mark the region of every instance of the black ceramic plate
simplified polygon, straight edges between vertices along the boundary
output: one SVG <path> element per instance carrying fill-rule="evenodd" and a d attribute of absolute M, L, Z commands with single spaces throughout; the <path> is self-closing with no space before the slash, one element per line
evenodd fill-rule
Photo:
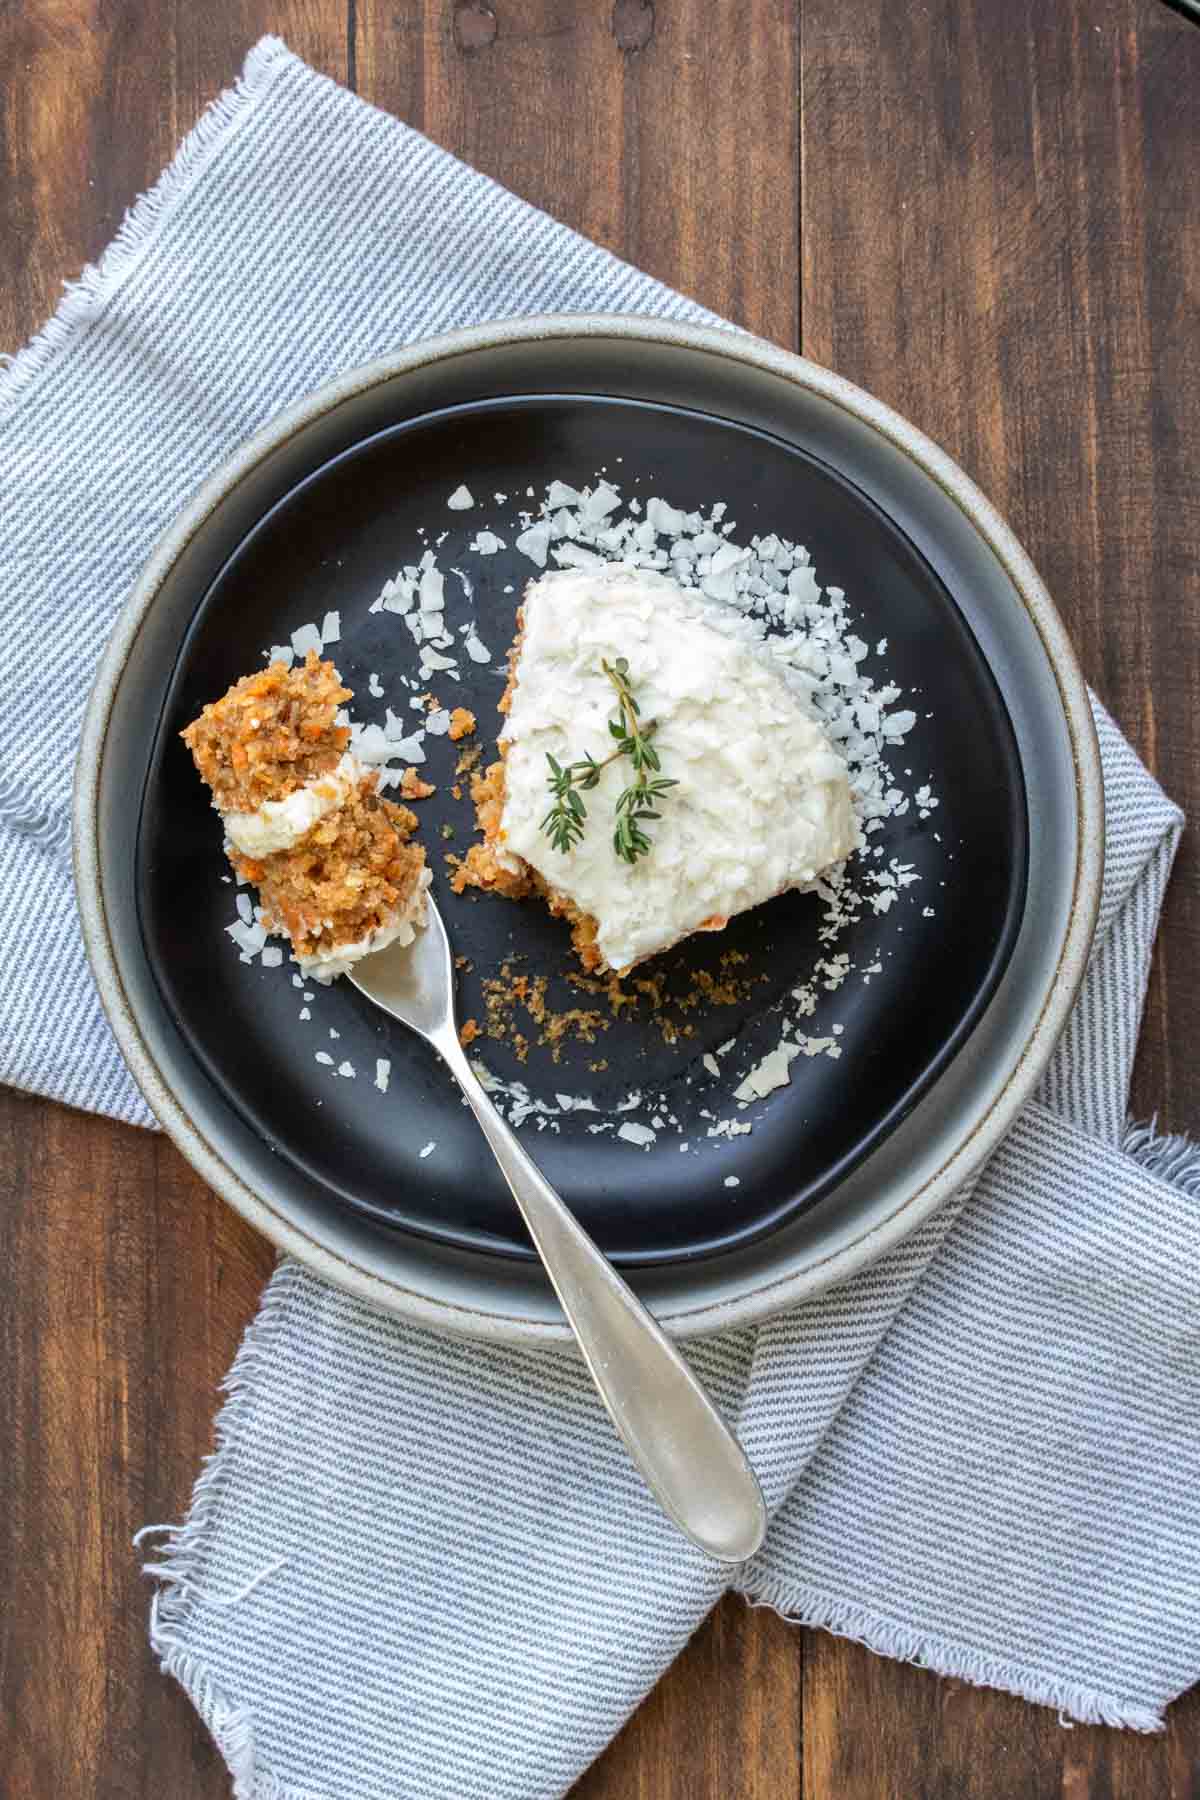
<path fill-rule="evenodd" d="M 343 982 L 317 993 L 305 1024 L 289 969 L 243 965 L 223 933 L 233 913 L 216 820 L 177 733 L 197 712 L 299 625 L 338 607 L 343 634 L 334 654 L 362 718 L 384 716 L 367 692 L 367 673 L 378 670 L 394 708 L 408 699 L 388 677 L 416 673 L 413 642 L 397 618 L 367 611 L 383 583 L 440 531 L 458 534 L 438 554 L 443 563 L 499 512 L 508 519 L 553 477 L 581 486 L 603 467 L 628 492 L 656 493 L 687 509 L 726 500 L 740 536 L 775 531 L 807 545 L 822 583 L 844 587 L 866 641 L 888 640 L 886 658 L 869 666 L 909 692 L 919 720 L 895 760 L 941 798 L 936 813 L 890 820 L 882 842 L 923 877 L 887 915 L 866 917 L 836 946 L 859 966 L 829 1013 L 842 1025 L 842 1058 L 797 1058 L 790 1085 L 753 1107 L 754 1132 L 718 1146 L 704 1136 L 714 1096 L 701 1057 L 735 1036 L 742 1067 L 779 1041 L 778 1001 L 809 976 L 820 951 L 814 897 L 787 895 L 657 960 L 669 995 L 735 948 L 752 991 L 739 1005 L 689 1013 L 696 1035 L 668 1046 L 649 1014 L 613 1024 L 594 1046 L 569 1046 L 560 1063 L 535 1043 L 522 1064 L 505 1043 L 485 1045 L 494 1072 L 543 1096 L 588 1093 L 610 1107 L 633 1087 L 665 1090 L 690 1149 L 668 1130 L 648 1152 L 586 1129 L 596 1115 L 575 1114 L 526 1141 L 602 1247 L 621 1262 L 666 1262 L 713 1254 L 763 1234 L 826 1192 L 900 1121 L 963 1042 L 998 984 L 1021 921 L 1028 848 L 1025 796 L 1015 739 L 1000 693 L 954 600 L 902 532 L 845 478 L 784 442 L 710 415 L 635 402 L 542 395 L 481 403 L 421 417 L 361 442 L 300 483 L 248 534 L 201 600 L 165 696 L 137 840 L 138 903 L 144 947 L 165 1002 L 210 1080 L 271 1147 L 338 1201 L 392 1227 L 512 1257 L 530 1254 L 510 1198 L 465 1107 L 432 1053 Z M 466 848 L 469 809 L 450 798 L 445 762 L 437 795 L 419 809 L 441 907 L 461 955 L 460 1016 L 482 1015 L 480 982 L 507 959 L 523 971 L 553 972 L 552 1001 L 579 1005 L 563 974 L 572 965 L 565 932 L 540 907 L 449 893 L 441 851 Z M 511 548 L 475 565 L 479 631 L 494 652 L 488 668 L 462 662 L 462 683 L 433 684 L 446 704 L 472 707 L 490 748 L 516 601 L 532 567 Z M 506 507 L 449 513 L 445 499 L 462 481 L 478 496 L 511 495 Z M 357 1079 L 339 1079 L 313 1058 L 320 1049 L 353 1063 Z M 391 1089 L 385 1099 L 371 1083 L 377 1056 L 391 1059 Z"/>

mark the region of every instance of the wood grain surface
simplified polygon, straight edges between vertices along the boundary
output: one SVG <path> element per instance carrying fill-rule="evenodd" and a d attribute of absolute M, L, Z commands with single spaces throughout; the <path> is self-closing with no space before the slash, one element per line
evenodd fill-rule
<path fill-rule="evenodd" d="M 566 221 L 745 326 L 807 353 L 875 391 L 943 443 L 1004 510 L 1042 570 L 1074 636 L 1088 677 L 1173 795 L 1200 812 L 1200 181 L 1200 28 L 1158 0 L 721 0 L 204 0 L 0 0 L 0 350 L 14 350 L 56 306 L 61 284 L 104 247 L 124 212 L 264 30 Z M 273 1257 L 159 1138 L 0 1091 L 0 1345 L 0 1795 L 6 1800 L 219 1800 L 228 1780 L 189 1704 L 156 1670 L 145 1643 L 146 1592 L 128 1539 L 141 1522 L 179 1517 L 210 1437 L 217 1390 Z M 856 1646 L 727 1601 L 576 1791 L 576 1800 L 1177 1800 L 1200 1793 L 1200 1702 L 1185 1697 L 1158 1738 L 1063 1726 L 1053 1713 L 872 1657 Z M 1134 1087 L 1134 1109 L 1176 1129 L 1200 1128 L 1200 891 L 1195 850 L 1186 842 L 1167 906 Z"/>

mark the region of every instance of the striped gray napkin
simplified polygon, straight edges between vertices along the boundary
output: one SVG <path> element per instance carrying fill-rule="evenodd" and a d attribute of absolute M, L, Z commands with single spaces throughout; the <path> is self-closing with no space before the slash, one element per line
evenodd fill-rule
<path fill-rule="evenodd" d="M 1126 1096 L 1157 919 L 1182 821 L 1099 706 L 1109 837 L 1100 938 L 1077 1010 L 1040 1093 L 974 1187 L 869 1272 L 778 1320 L 696 1345 L 694 1364 L 738 1425 L 775 1513 L 766 1547 L 734 1583 L 746 1596 L 947 1673 L 1006 1688 L 1079 1718 L 1153 1730 L 1172 1697 L 1200 1675 L 1200 1309 L 1195 1220 L 1200 1162 L 1188 1145 L 1125 1129 Z M 680 1540 L 644 1494 L 571 1353 L 485 1348 L 406 1328 L 284 1263 L 232 1370 L 215 1453 L 155 1562 L 152 1642 L 209 1723 L 244 1800 L 531 1800 L 563 1794 L 662 1672 L 720 1594 L 728 1576 Z M 705 320 L 703 311 L 566 230 L 265 41 L 41 336 L 0 375 L 0 569 L 6 606 L 6 703 L 0 725 L 0 1077 L 141 1124 L 152 1122 L 108 1035 L 82 959 L 69 879 L 67 805 L 73 747 L 97 650 L 152 541 L 216 459 L 333 371 L 442 328 L 522 312 L 606 308 Z"/>

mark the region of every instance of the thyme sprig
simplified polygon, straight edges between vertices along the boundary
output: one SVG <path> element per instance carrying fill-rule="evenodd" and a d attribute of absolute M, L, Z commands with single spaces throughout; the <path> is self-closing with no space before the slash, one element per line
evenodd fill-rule
<path fill-rule="evenodd" d="M 643 827 L 661 817 L 656 805 L 677 780 L 662 777 L 660 759 L 652 741 L 657 721 L 641 724 L 639 706 L 630 684 L 628 659 L 618 658 L 612 663 L 602 659 L 602 668 L 617 693 L 618 710 L 607 728 L 616 745 L 608 757 L 598 762 L 590 753 L 564 766 L 547 752 L 550 773 L 547 780 L 553 803 L 539 827 L 563 854 L 582 839 L 588 814 L 581 794 L 596 788 L 603 770 L 622 757 L 630 760 L 634 777 L 619 795 L 614 811 L 613 848 L 619 858 L 632 866 L 653 847 Z"/>

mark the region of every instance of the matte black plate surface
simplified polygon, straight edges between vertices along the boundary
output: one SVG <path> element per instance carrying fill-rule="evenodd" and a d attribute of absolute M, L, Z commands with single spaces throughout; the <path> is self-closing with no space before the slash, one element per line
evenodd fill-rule
<path fill-rule="evenodd" d="M 1028 849 L 1025 796 L 1015 740 L 1000 694 L 954 601 L 902 532 L 845 479 L 793 447 L 719 418 L 635 402 L 537 396 L 482 403 L 414 420 L 357 445 L 296 487 L 245 539 L 202 600 L 165 696 L 138 837 L 138 899 L 145 950 L 167 1005 L 209 1077 L 273 1149 L 340 1201 L 394 1227 L 511 1256 L 529 1255 L 511 1200 L 469 1115 L 432 1053 L 343 982 L 315 991 L 308 1023 L 289 969 L 242 965 L 223 931 L 234 915 L 216 820 L 177 733 L 197 712 L 299 625 L 338 607 L 343 637 L 334 654 L 361 718 L 383 718 L 385 700 L 370 699 L 366 676 L 377 670 L 395 711 L 409 701 L 395 675 L 416 673 L 416 650 L 400 619 L 367 611 L 386 579 L 444 530 L 439 562 L 468 570 L 490 666 L 462 662 L 463 682 L 432 684 L 445 704 L 471 706 L 490 752 L 515 606 L 532 566 L 512 549 L 525 491 L 555 477 L 580 486 L 604 468 L 626 493 L 657 494 L 689 510 L 726 500 L 740 540 L 774 530 L 809 547 L 820 582 L 845 588 L 862 638 L 888 647 L 867 666 L 911 692 L 919 722 L 894 759 L 910 788 L 928 779 L 941 805 L 924 821 L 914 809 L 886 825 L 885 854 L 915 865 L 923 878 L 882 918 L 869 914 L 837 945 L 858 967 L 824 1014 L 842 1025 L 842 1057 L 797 1058 L 789 1085 L 753 1107 L 754 1132 L 720 1144 L 706 1138 L 706 1112 L 728 1113 L 700 1059 L 735 1037 L 727 1068 L 744 1069 L 779 1041 L 777 1002 L 813 972 L 820 904 L 811 896 L 786 896 L 656 961 L 670 995 L 735 949 L 753 989 L 740 1004 L 687 1013 L 695 1034 L 668 1045 L 649 1010 L 611 1025 L 592 1046 L 568 1044 L 559 1063 L 535 1041 L 523 1063 L 506 1043 L 484 1045 L 488 1065 L 542 1097 L 588 1094 L 609 1108 L 634 1088 L 663 1090 L 681 1129 L 664 1129 L 649 1152 L 587 1129 L 596 1114 L 572 1114 L 526 1141 L 602 1247 L 622 1262 L 665 1262 L 714 1253 L 762 1234 L 830 1190 L 912 1107 L 977 1021 L 1003 970 L 1022 917 Z M 418 810 L 448 928 L 461 955 L 460 1017 L 483 1016 L 481 982 L 507 960 L 521 973 L 549 972 L 554 1005 L 595 1004 L 567 986 L 568 936 L 540 907 L 449 893 L 442 853 L 469 843 L 470 807 L 450 797 L 453 746 L 431 742 L 430 774 L 439 792 Z M 467 552 L 470 538 L 500 515 L 507 551 L 482 559 Z M 489 503 L 473 513 L 447 512 L 446 497 L 461 481 Z M 390 1093 L 374 1089 L 375 1058 L 391 1059 Z M 357 1079 L 337 1078 L 316 1051 L 353 1064 Z"/>

